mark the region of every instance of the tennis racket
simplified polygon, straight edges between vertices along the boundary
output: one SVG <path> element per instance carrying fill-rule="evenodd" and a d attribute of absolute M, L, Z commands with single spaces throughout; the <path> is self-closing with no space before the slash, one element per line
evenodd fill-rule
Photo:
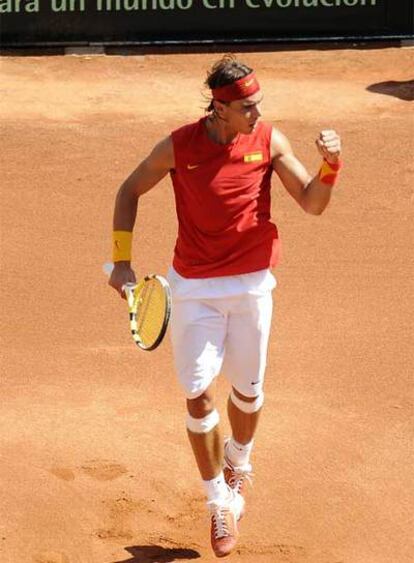
<path fill-rule="evenodd" d="M 169 285 L 166 279 L 160 275 L 150 274 L 141 279 L 137 284 L 129 283 L 123 286 L 127 299 L 131 334 L 134 341 L 139 348 L 146 351 L 151 351 L 158 347 L 164 338 L 167 328 L 171 311 L 171 293 Z M 109 276 L 114 268 L 113 263 L 106 263 L 103 268 L 105 273 Z"/>

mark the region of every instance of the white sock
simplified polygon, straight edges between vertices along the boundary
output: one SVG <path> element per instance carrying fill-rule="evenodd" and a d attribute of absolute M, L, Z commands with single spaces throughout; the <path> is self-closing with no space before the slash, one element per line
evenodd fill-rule
<path fill-rule="evenodd" d="M 239 467 L 249 464 L 250 457 L 254 442 L 252 439 L 248 444 L 245 445 L 238 443 L 232 436 L 229 441 L 226 445 L 226 455 L 234 466 Z"/>
<path fill-rule="evenodd" d="M 216 477 L 210 480 L 203 480 L 203 482 L 208 499 L 208 501 L 217 500 L 224 500 L 228 498 L 229 494 L 229 488 L 225 481 L 223 472 L 220 472 Z"/>

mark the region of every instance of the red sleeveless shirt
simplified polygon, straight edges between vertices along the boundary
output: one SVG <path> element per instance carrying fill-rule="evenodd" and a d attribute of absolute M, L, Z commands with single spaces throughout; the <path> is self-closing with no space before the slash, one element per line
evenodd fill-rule
<path fill-rule="evenodd" d="M 179 229 L 174 254 L 173 267 L 182 276 L 188 278 L 203 278 L 243 274 L 275 266 L 278 261 L 280 246 L 277 228 L 270 220 L 270 180 L 272 172 L 270 152 L 271 125 L 259 122 L 256 128 L 250 135 L 238 134 L 231 143 L 224 145 L 213 142 L 208 136 L 205 122 L 207 118 L 202 118 L 198 122 L 184 126 L 171 133 L 175 157 L 175 169 L 170 172 L 174 189 Z"/>

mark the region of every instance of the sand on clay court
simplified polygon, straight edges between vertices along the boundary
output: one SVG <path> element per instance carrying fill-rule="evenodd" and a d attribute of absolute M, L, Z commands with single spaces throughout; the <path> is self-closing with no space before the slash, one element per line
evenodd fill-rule
<path fill-rule="evenodd" d="M 2 563 L 135 563 L 199 560 L 214 561 L 209 545 L 209 525 L 200 482 L 184 429 L 185 404 L 173 370 L 169 339 L 151 355 L 137 350 L 129 336 L 123 303 L 107 285 L 100 266 L 109 259 L 113 201 L 119 185 L 158 140 L 180 125 L 199 118 L 205 104 L 201 88 L 207 68 L 219 57 L 217 53 L 175 55 L 2 57 L 1 62 L 1 187 L 3 352 L 1 383 L 0 558 Z M 246 52 L 239 56 L 257 70 L 264 92 L 263 117 L 283 131 L 308 169 L 316 173 L 320 160 L 313 143 L 320 129 L 335 128 L 343 138 L 345 169 L 328 210 L 320 217 L 305 215 L 274 177 L 272 212 L 282 237 L 283 261 L 274 274 L 278 277 L 265 393 L 266 400 L 253 457 L 255 477 L 234 560 L 246 563 L 409 563 L 414 549 L 409 525 L 414 489 L 409 460 L 413 445 L 409 424 L 413 411 L 411 334 L 412 320 L 413 214 L 414 185 L 412 87 L 413 49 L 388 48 Z M 138 274 L 154 271 L 165 273 L 170 263 L 177 230 L 171 184 L 168 178 L 141 200 L 135 238 L 134 263 Z M 218 402 L 224 432 L 229 430 L 224 414 L 228 382 L 218 379 Z"/>

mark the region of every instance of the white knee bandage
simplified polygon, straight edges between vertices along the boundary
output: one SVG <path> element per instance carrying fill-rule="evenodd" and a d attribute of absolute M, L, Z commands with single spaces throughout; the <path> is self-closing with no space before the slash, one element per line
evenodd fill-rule
<path fill-rule="evenodd" d="M 230 394 L 230 398 L 233 404 L 240 410 L 245 413 L 250 414 L 258 411 L 262 406 L 264 402 L 264 393 L 262 392 L 256 397 L 254 401 L 248 402 L 242 400 L 236 396 L 233 389 Z"/>
<path fill-rule="evenodd" d="M 203 418 L 199 419 L 194 418 L 189 414 L 187 414 L 186 425 L 188 430 L 194 433 L 206 433 L 212 430 L 219 422 L 219 416 L 218 411 L 215 409 Z"/>

